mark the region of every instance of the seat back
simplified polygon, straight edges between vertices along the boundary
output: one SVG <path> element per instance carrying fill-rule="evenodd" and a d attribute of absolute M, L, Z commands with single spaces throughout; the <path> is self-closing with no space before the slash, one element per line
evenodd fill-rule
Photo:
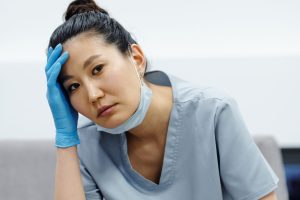
<path fill-rule="evenodd" d="M 279 178 L 278 189 L 277 187 L 276 192 L 278 200 L 287 200 L 289 199 L 288 195 L 288 191 L 287 187 L 285 174 L 283 161 L 281 151 L 279 146 L 273 136 L 267 135 L 255 135 L 253 138 L 258 147 L 271 167 Z"/>

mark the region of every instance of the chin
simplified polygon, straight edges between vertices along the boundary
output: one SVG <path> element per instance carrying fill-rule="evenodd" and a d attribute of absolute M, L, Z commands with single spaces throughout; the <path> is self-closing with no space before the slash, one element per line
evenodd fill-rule
<path fill-rule="evenodd" d="M 120 114 L 117 118 L 117 116 L 113 116 L 105 120 L 105 122 L 101 121 L 102 122 L 98 122 L 99 125 L 105 128 L 115 128 L 123 123 L 128 119 L 129 119 L 130 116 L 126 118 L 127 117 L 121 117 Z"/>

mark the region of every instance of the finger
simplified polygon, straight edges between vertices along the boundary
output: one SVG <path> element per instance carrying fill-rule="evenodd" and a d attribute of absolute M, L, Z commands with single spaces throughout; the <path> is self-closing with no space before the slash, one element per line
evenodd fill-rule
<path fill-rule="evenodd" d="M 53 51 L 53 48 L 50 46 L 47 53 L 47 60 L 48 62 L 49 58 Z"/>
<path fill-rule="evenodd" d="M 62 50 L 62 46 L 60 43 L 56 45 L 56 46 L 49 56 L 48 61 L 48 66 L 50 66 L 54 64 L 54 63 L 58 58 L 61 54 Z"/>
<path fill-rule="evenodd" d="M 58 63 L 62 66 L 67 60 L 69 56 L 68 52 L 64 52 L 56 61 L 48 71 L 46 71 L 47 78 L 48 77 L 49 77 L 53 70 L 54 70 L 56 63 Z"/>
<path fill-rule="evenodd" d="M 55 63 L 58 62 L 62 65 L 64 65 L 67 60 L 69 56 L 69 53 L 68 52 L 64 52 L 50 67 L 46 67 L 46 72 L 47 76 L 49 75 L 49 71 L 52 71 L 52 69 Z"/>
<path fill-rule="evenodd" d="M 46 69 L 45 68 L 46 72 L 55 62 L 59 57 L 61 55 L 62 49 L 62 45 L 59 43 L 55 48 L 51 54 L 47 62 Z"/>
<path fill-rule="evenodd" d="M 51 87 L 55 85 L 57 81 L 57 78 L 60 72 L 61 68 L 61 64 L 58 62 L 54 64 L 53 67 L 52 73 L 49 75 L 48 84 L 47 82 L 49 88 L 50 87 Z"/>
<path fill-rule="evenodd" d="M 65 52 L 58 58 L 56 62 L 58 62 L 62 65 L 64 65 L 69 57 L 69 53 L 67 51 Z"/>

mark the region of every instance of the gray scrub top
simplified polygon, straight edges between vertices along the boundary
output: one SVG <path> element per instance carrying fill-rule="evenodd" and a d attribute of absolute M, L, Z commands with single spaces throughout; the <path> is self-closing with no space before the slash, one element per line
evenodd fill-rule
<path fill-rule="evenodd" d="M 78 152 L 82 179 L 87 200 L 97 200 L 101 199 L 114 200 L 219 200 L 223 199 L 246 200 L 257 200 L 274 190 L 277 186 L 279 180 L 264 158 L 250 135 L 235 101 L 231 97 L 216 89 L 209 87 L 198 87 L 169 74 L 159 71 L 154 71 L 146 74 L 146 78 L 151 82 L 161 85 L 171 85 L 173 93 L 173 104 L 168 129 L 161 175 L 159 185 L 145 178 L 132 168 L 127 153 L 126 133 L 114 135 L 103 132 L 98 132 L 94 123 L 85 118 L 78 127 L 80 141 Z"/>

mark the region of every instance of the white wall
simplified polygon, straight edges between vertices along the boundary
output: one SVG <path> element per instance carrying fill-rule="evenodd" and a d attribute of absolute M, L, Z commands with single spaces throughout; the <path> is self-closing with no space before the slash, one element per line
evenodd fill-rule
<path fill-rule="evenodd" d="M 150 1 L 126 0 L 128 1 L 96 1 L 105 8 L 136 37 L 155 69 L 161 69 L 200 85 L 211 85 L 224 90 L 236 98 L 249 128 L 253 134 L 273 134 L 282 146 L 300 146 L 300 131 L 298 127 L 300 111 L 299 101 L 300 81 L 299 76 L 300 68 L 300 2 L 295 0 L 264 0 L 242 1 L 235 0 L 223 1 L 219 0 L 211 1 L 192 0 L 183 2 L 171 0 L 160 1 L 156 0 Z M 54 129 L 51 115 L 45 96 L 46 90 L 44 73 L 45 51 L 50 34 L 62 21 L 62 14 L 69 2 L 60 0 L 44 1 L 6 1 L 0 0 L 0 22 L 1 26 L 0 39 L 0 138 L 54 138 Z"/>

